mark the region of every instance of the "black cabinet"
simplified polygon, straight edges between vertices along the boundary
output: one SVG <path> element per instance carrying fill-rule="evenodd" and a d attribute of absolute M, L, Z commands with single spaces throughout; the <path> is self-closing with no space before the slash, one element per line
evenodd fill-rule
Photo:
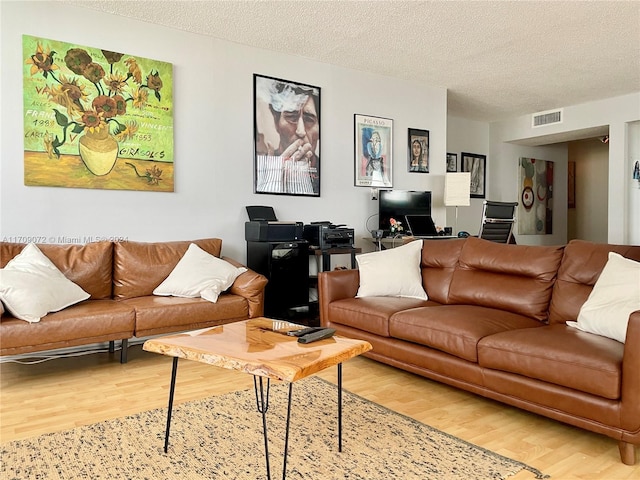
<path fill-rule="evenodd" d="M 308 242 L 304 240 L 285 242 L 269 242 L 247 241 L 247 267 L 267 277 L 269 281 L 265 290 L 265 316 L 276 318 L 288 319 L 294 314 L 297 307 L 308 307 L 309 289 L 309 254 Z"/>

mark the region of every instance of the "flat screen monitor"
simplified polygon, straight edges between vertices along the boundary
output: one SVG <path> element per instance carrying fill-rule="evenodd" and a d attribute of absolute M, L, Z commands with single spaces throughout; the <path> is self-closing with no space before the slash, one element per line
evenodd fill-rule
<path fill-rule="evenodd" d="M 407 229 L 405 218 L 406 215 L 431 215 L 431 191 L 383 190 L 379 191 L 379 229 L 384 231 L 385 236 L 389 234 L 391 217 L 402 222 L 403 228 Z"/>

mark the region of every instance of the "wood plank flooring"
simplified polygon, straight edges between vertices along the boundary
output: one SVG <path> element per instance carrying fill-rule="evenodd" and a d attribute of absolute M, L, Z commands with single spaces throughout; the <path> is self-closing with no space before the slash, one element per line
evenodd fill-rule
<path fill-rule="evenodd" d="M 359 357 L 345 363 L 343 381 L 346 389 L 370 400 L 480 446 L 535 467 L 557 480 L 611 480 L 640 479 L 640 465 L 626 466 L 620 462 L 616 441 L 479 397 L 367 359 Z M 150 409 L 166 407 L 171 367 L 171 358 L 143 351 L 140 344 L 129 348 L 129 362 L 123 365 L 119 363 L 119 353 L 95 353 L 87 356 L 58 359 L 32 365 L 6 363 L 0 364 L 0 443 L 71 428 Z M 179 365 L 175 398 L 175 404 L 195 399 L 253 387 L 251 376 L 189 361 L 181 361 Z M 318 375 L 336 383 L 336 369 L 332 368 Z M 512 478 L 517 480 L 534 478 L 529 472 L 524 471 Z"/>

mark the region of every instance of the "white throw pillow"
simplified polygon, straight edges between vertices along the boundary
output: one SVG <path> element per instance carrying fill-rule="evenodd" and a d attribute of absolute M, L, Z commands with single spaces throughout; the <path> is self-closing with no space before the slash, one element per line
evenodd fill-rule
<path fill-rule="evenodd" d="M 199 297 L 215 303 L 220 293 L 228 289 L 239 275 L 247 271 L 244 267 L 237 268 L 228 262 L 208 253 L 192 243 L 171 273 L 153 292 L 153 295 L 185 297 L 194 298 Z"/>
<path fill-rule="evenodd" d="M 608 260 L 587 300 L 581 308 L 576 322 L 567 322 L 567 324 L 578 329 L 610 338 L 624 343 L 630 314 L 635 311 L 640 309 L 640 263 L 624 257 L 614 252 L 609 252 Z"/>
<path fill-rule="evenodd" d="M 30 322 L 37 322 L 49 312 L 56 312 L 90 297 L 90 294 L 64 276 L 56 266 L 40 251 L 36 245 L 31 243 L 26 245 L 22 252 L 9 261 L 5 268 L 0 271 L 0 299 L 4 304 L 6 308 L 14 317 Z"/>
<path fill-rule="evenodd" d="M 383 296 L 407 297 L 428 300 L 427 295 L 423 288 L 421 270 L 422 240 L 415 240 L 403 246 L 387 250 L 358 255 L 357 260 L 359 270 L 360 282 L 356 297 Z"/>

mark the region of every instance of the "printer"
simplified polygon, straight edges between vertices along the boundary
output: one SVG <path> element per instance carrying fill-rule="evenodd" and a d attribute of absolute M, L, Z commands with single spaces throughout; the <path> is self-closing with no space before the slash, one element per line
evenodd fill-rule
<path fill-rule="evenodd" d="M 299 240 L 303 240 L 303 223 L 295 221 L 278 221 L 274 211 L 272 207 L 262 206 L 246 206 L 250 221 L 245 222 L 245 240 L 252 242 L 282 242 Z"/>
<path fill-rule="evenodd" d="M 309 244 L 312 248 L 316 247 L 321 250 L 326 250 L 332 248 L 352 248 L 354 245 L 354 229 L 341 225 L 335 225 L 327 221 L 325 222 L 314 222 L 304 225 L 303 233 L 303 237 Z"/>

